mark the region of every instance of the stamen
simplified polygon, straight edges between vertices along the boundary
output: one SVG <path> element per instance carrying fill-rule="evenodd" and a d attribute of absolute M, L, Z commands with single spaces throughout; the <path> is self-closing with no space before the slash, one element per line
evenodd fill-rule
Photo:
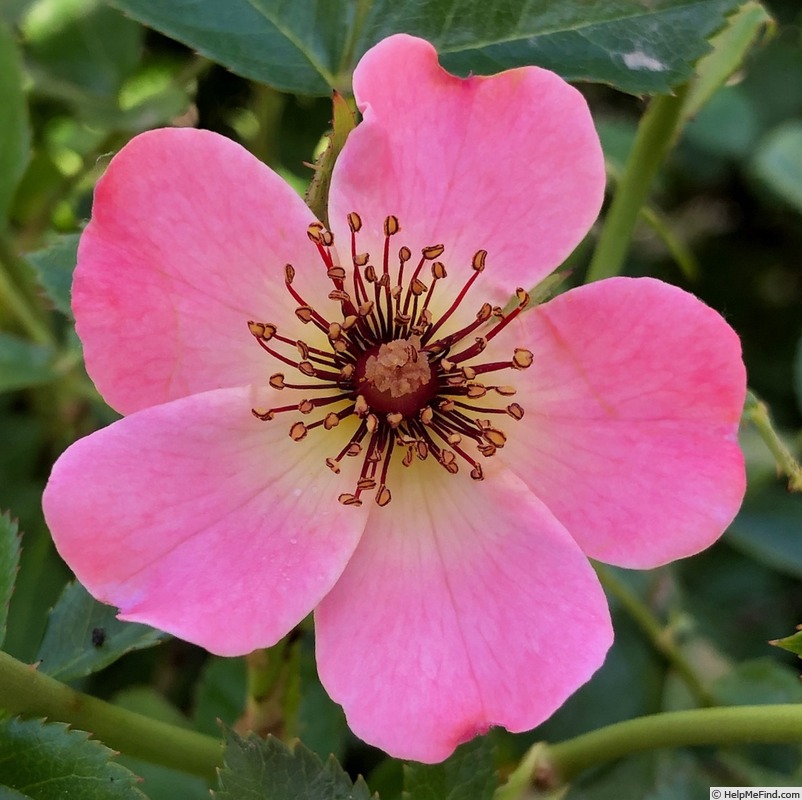
<path fill-rule="evenodd" d="M 295 286 L 296 270 L 290 263 L 284 266 L 285 286 L 295 305 L 289 307 L 302 324 L 311 324 L 324 335 L 319 347 L 281 334 L 272 322 L 248 321 L 249 331 L 264 351 L 306 378 L 295 381 L 284 372 L 272 372 L 267 382 L 274 391 L 325 392 L 304 396 L 297 402 L 266 410 L 251 409 L 255 418 L 267 421 L 282 413 L 308 415 L 321 408 L 318 418 L 310 422 L 296 419 L 289 428 L 289 437 L 300 443 L 313 431 L 336 431 L 344 420 L 353 417 L 359 424 L 336 456 L 324 459 L 327 467 L 339 475 L 343 458 L 362 459 L 353 491 L 339 494 L 339 503 L 360 507 L 363 492 L 373 492 L 376 504 L 382 508 L 393 500 L 387 481 L 395 447 L 402 449 L 401 464 L 406 467 L 432 456 L 449 474 L 458 474 L 464 462 L 473 481 L 485 479 L 477 457 L 491 457 L 507 443 L 507 434 L 489 420 L 501 416 L 521 421 L 525 411 L 519 403 L 494 406 L 490 399 L 516 395 L 516 387 L 499 381 L 491 385 L 479 378 L 488 373 L 529 368 L 535 358 L 529 350 L 515 347 L 510 360 L 473 364 L 472 360 L 529 304 L 530 298 L 522 288 L 516 291 L 517 306 L 506 315 L 500 307 L 483 302 L 472 320 L 455 329 L 446 328 L 486 265 L 487 250 L 477 250 L 471 261 L 471 273 L 443 315 L 435 319 L 429 306 L 437 283 L 447 279 L 447 270 L 440 258 L 446 250 L 444 242 L 425 246 L 410 277 L 405 269 L 413 254 L 404 244 L 397 251 L 396 283 L 390 276 L 390 238 L 402 231 L 398 217 L 386 215 L 381 228 L 384 235 L 381 269 L 370 263 L 370 254 L 358 251 L 357 234 L 364 228 L 360 214 L 348 213 L 351 266 L 343 266 L 335 248 L 335 236 L 317 221 L 306 229 L 334 286 L 327 297 L 340 311 L 336 315 L 307 303 Z M 425 263 L 431 263 L 431 283 L 420 278 Z M 464 342 L 462 351 L 454 353 L 456 343 Z M 292 353 L 278 352 L 289 346 Z"/>

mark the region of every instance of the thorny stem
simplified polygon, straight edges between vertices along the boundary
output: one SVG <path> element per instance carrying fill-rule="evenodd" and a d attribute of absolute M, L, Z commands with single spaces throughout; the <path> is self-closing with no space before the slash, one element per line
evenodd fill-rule
<path fill-rule="evenodd" d="M 600 237 L 588 271 L 586 283 L 618 275 L 621 271 L 639 214 L 646 201 L 654 176 L 673 142 L 682 120 L 682 107 L 689 87 L 685 84 L 677 90 L 676 94 L 656 96 L 651 102 L 639 125 L 633 147 L 604 222 Z"/>
<path fill-rule="evenodd" d="M 131 756 L 209 779 L 214 777 L 216 768 L 222 763 L 222 742 L 211 737 L 159 721 L 78 692 L 37 670 L 35 666 L 25 664 L 0 651 L 0 707 L 11 714 L 22 714 L 28 717 L 45 717 L 67 723 L 77 729 L 90 732 L 108 746 Z"/>
<path fill-rule="evenodd" d="M 703 684 L 668 631 L 646 605 L 621 581 L 608 569 L 601 564 L 593 563 L 594 567 L 602 585 L 609 594 L 617 600 L 634 621 L 646 635 L 656 650 L 663 655 L 684 681 L 700 705 L 707 706 L 715 705 L 715 700 Z"/>
<path fill-rule="evenodd" d="M 743 416 L 754 425 L 776 462 L 779 471 L 788 478 L 788 491 L 802 492 L 802 466 L 794 457 L 773 426 L 767 405 L 752 392 L 748 390 Z"/>

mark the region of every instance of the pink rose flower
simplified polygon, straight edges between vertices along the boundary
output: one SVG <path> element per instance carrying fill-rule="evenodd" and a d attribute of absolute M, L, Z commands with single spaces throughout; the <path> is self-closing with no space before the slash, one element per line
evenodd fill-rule
<path fill-rule="evenodd" d="M 577 288 L 527 311 L 527 292 L 565 259 L 591 226 L 602 204 L 605 165 L 584 98 L 555 74 L 533 67 L 462 80 L 443 72 L 429 43 L 399 34 L 366 53 L 354 74 L 354 94 L 363 116 L 335 166 L 330 193 L 330 230 L 324 229 L 288 185 L 240 146 L 208 131 L 167 128 L 137 136 L 114 158 L 97 186 L 92 219 L 81 238 L 72 303 L 89 373 L 107 402 L 126 417 L 72 445 L 56 463 L 43 502 L 58 550 L 93 596 L 120 608 L 121 618 L 150 624 L 226 656 L 272 645 L 314 609 L 320 678 L 358 736 L 396 756 L 434 763 L 492 724 L 527 731 L 548 717 L 599 668 L 612 641 L 609 611 L 588 557 L 626 567 L 649 568 L 701 551 L 719 536 L 736 513 L 744 492 L 744 466 L 735 438 L 746 387 L 738 337 L 718 314 L 690 295 L 656 280 L 616 278 Z"/>

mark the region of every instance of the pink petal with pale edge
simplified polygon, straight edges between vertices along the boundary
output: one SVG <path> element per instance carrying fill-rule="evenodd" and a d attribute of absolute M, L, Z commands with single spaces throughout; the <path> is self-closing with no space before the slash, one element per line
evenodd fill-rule
<path fill-rule="evenodd" d="M 554 73 L 534 67 L 519 68 L 491 77 L 456 78 L 439 67 L 436 51 L 428 42 L 400 34 L 382 41 L 364 55 L 354 73 L 354 92 L 364 120 L 350 135 L 335 168 L 331 187 L 329 220 L 338 237 L 347 237 L 346 214 L 357 210 L 366 225 L 359 235 L 359 251 L 369 250 L 375 262 L 381 262 L 382 224 L 387 214 L 399 217 L 402 232 L 393 239 L 392 254 L 404 243 L 417 255 L 424 246 L 445 243 L 444 263 L 456 273 L 468 269 L 475 251 L 488 250 L 487 287 L 495 283 L 498 299 L 505 299 L 518 284 L 529 288 L 559 265 L 584 236 L 598 214 L 603 197 L 605 178 L 602 150 L 584 98 Z"/>
<path fill-rule="evenodd" d="M 92 219 L 81 238 L 73 288 L 73 307 L 89 373 L 107 402 L 124 413 L 204 390 L 264 381 L 270 368 L 265 354 L 253 340 L 246 325 L 249 319 L 274 322 L 284 329 L 301 327 L 293 314 L 295 305 L 284 287 L 284 263 L 291 262 L 298 268 L 300 284 L 311 270 L 317 290 L 309 303 L 326 296 L 325 270 L 305 232 L 314 218 L 302 201 L 284 181 L 237 144 L 211 132 L 189 129 L 162 129 L 137 136 L 114 157 L 96 188 Z"/>
<path fill-rule="evenodd" d="M 352 731 L 396 757 L 435 763 L 447 757 L 457 745 L 496 724 L 515 731 L 531 729 L 553 713 L 600 666 L 613 638 L 606 602 L 593 570 L 572 539 L 539 500 L 510 472 L 500 471 L 479 487 L 462 475 L 452 476 L 430 461 L 404 473 L 394 466 L 391 486 L 404 484 L 387 508 L 373 511 L 361 542 L 341 578 L 316 611 L 317 657 L 321 679 L 329 694 L 344 707 Z"/>
<path fill-rule="evenodd" d="M 574 289 L 523 315 L 516 332 L 534 354 L 534 364 L 515 379 L 526 415 L 520 423 L 507 425 L 508 443 L 498 456 L 528 485 L 566 527 L 588 556 L 625 567 L 649 568 L 698 552 L 716 541 L 737 512 L 745 489 L 744 461 L 736 439 L 746 388 L 739 338 L 719 314 L 688 293 L 654 279 L 614 278 Z"/>
<path fill-rule="evenodd" d="M 58 459 L 44 494 L 44 511 L 58 550 L 93 596 L 119 607 L 123 619 L 147 623 L 223 655 L 235 655 L 273 644 L 311 611 L 338 578 L 359 539 L 367 516 L 365 510 L 344 507 L 336 501 L 340 480 L 352 485 L 355 475 L 334 476 L 322 463 L 326 455 L 312 435 L 302 442 L 292 442 L 282 421 L 260 422 L 249 413 L 254 400 L 248 389 L 226 389 L 195 395 L 135 413 L 75 443 Z"/>

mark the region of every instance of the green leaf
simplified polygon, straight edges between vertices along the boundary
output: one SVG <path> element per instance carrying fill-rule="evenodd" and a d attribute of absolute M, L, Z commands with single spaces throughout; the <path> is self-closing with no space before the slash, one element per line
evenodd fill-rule
<path fill-rule="evenodd" d="M 740 66 L 747 52 L 765 29 L 774 22 L 772 18 L 761 4 L 755 0 L 749 0 L 728 19 L 726 28 L 717 34 L 711 41 L 713 50 L 699 61 L 697 68 L 697 75 L 683 105 L 682 116 L 685 121 L 695 116 L 713 95 L 725 84 L 728 79 Z"/>
<path fill-rule="evenodd" d="M 502 0 L 492 3 L 478 3 L 473 0 L 377 0 L 368 4 L 351 0 L 230 0 L 224 6 L 214 0 L 113 0 L 114 4 L 137 19 L 190 46 L 237 73 L 291 93 L 327 95 L 332 90 L 349 91 L 351 74 L 359 57 L 377 41 L 401 31 L 424 37 L 438 47 L 444 66 L 464 76 L 471 72 L 487 74 L 527 64 L 538 64 L 554 70 L 569 79 L 605 82 L 632 93 L 663 92 L 692 76 L 693 63 L 710 49 L 706 39 L 723 25 L 724 15 L 738 6 L 738 0 L 657 0 L 636 4 L 628 0 L 614 0 L 604 3 Z"/>
<path fill-rule="evenodd" d="M 802 685 L 797 671 L 770 658 L 761 658 L 743 662 L 717 680 L 712 687 L 714 695 L 719 703 L 726 705 L 760 705 L 795 703 L 802 703 Z"/>
<path fill-rule="evenodd" d="M 166 635 L 148 626 L 135 623 L 118 621 L 115 608 L 96 602 L 79 583 L 73 582 L 66 587 L 50 615 L 45 635 L 36 658 L 42 671 L 63 681 L 74 680 L 102 669 L 130 651 L 151 647 L 163 641 Z"/>
<path fill-rule="evenodd" d="M 57 376 L 53 366 L 54 352 L 50 347 L 33 343 L 25 339 L 9 334 L 0 332 L 0 392 L 32 387 L 48 383 Z"/>
<path fill-rule="evenodd" d="M 404 800 L 491 800 L 498 783 L 490 746 L 486 737 L 480 737 L 459 747 L 447 760 L 439 764 L 431 765 L 412 763 L 405 766 L 404 791 Z"/>
<path fill-rule="evenodd" d="M 0 721 L 0 772 L 4 785 L 34 800 L 61 800 L 72 797 L 82 800 L 148 800 L 135 786 L 138 779 L 126 769 L 110 760 L 114 752 L 97 741 L 89 739 L 87 733 L 71 730 L 63 723 L 45 723 L 40 720 L 22 720 L 10 718 Z"/>
<path fill-rule="evenodd" d="M 11 519 L 9 513 L 0 513 L 0 646 L 2 646 L 5 637 L 8 609 L 16 578 L 19 565 L 20 549 L 20 539 L 18 531 L 18 525 Z"/>
<path fill-rule="evenodd" d="M 323 758 L 331 753 L 340 758 L 345 752 L 348 731 L 347 723 L 342 708 L 332 700 L 321 684 L 317 670 L 313 644 L 310 637 L 302 637 L 294 643 L 296 648 L 299 700 L 296 714 L 297 734 L 304 744 Z"/>
<path fill-rule="evenodd" d="M 134 71 L 140 60 L 144 31 L 141 26 L 97 0 L 40 0 L 23 21 L 22 29 L 26 40 L 27 63 L 37 91 L 77 106 L 81 118 L 101 123 L 118 110 L 118 93 L 125 79 Z"/>
<path fill-rule="evenodd" d="M 252 734 L 243 739 L 232 731 L 227 731 L 224 766 L 219 775 L 220 789 L 212 793 L 215 800 L 370 800 L 369 790 L 361 777 L 354 784 L 332 756 L 325 763 L 299 742 L 291 748 L 270 735 L 265 741 Z"/>
<path fill-rule="evenodd" d="M 802 630 L 798 630 L 797 632 L 784 638 L 770 641 L 770 644 L 779 647 L 795 654 L 802 658 Z"/>
<path fill-rule="evenodd" d="M 29 157 L 30 135 L 20 56 L 11 30 L 4 21 L 0 18 L 0 109 L 2 109 L 2 124 L 0 124 L 0 229 L 4 225 L 15 189 L 27 166 Z"/>
<path fill-rule="evenodd" d="M 247 672 L 244 658 L 226 658 L 213 656 L 206 662 L 197 686 L 197 693 L 195 705 L 195 727 L 200 731 L 216 737 L 221 733 L 218 720 L 229 726 L 233 725 L 243 714 L 247 697 Z"/>
<path fill-rule="evenodd" d="M 524 4 L 514 0 L 492 3 L 479 3 L 469 0 L 447 3 L 442 0 L 423 0 L 414 4 L 382 0 L 372 5 L 367 46 L 392 32 L 403 31 L 425 37 L 437 46 L 444 67 L 462 76 L 471 72 L 484 75 L 529 64 L 546 67 L 571 80 L 607 83 L 629 93 L 666 93 L 692 76 L 694 62 L 710 50 L 707 38 L 723 26 L 725 15 L 739 5 L 739 0 L 654 0 L 645 4 L 621 0 L 603 3 L 556 3 L 551 0 L 538 0 Z"/>
<path fill-rule="evenodd" d="M 777 195 L 798 211 L 802 213 L 802 121 L 790 121 L 777 128 L 761 141 L 752 163 L 753 173 Z"/>
<path fill-rule="evenodd" d="M 228 67 L 234 72 L 290 92 L 324 95 L 337 85 L 348 34 L 351 2 L 343 0 L 300 0 L 296 3 L 277 0 L 229 0 L 224 4 L 211 0 L 176 0 L 166 3 L 161 0 L 113 0 L 114 4 L 138 20 L 190 46 L 202 54 Z M 349 89 L 350 71 L 346 71 L 342 81 L 344 89 Z"/>
<path fill-rule="evenodd" d="M 743 552 L 778 571 L 796 578 L 802 578 L 802 536 L 800 532 L 800 520 L 802 516 L 802 495 L 788 492 L 781 486 L 773 483 L 747 495 L 741 510 L 731 525 L 725 539 Z"/>
<path fill-rule="evenodd" d="M 56 309 L 71 317 L 70 297 L 72 277 L 76 262 L 79 234 L 69 234 L 61 237 L 52 245 L 45 249 L 30 253 L 26 257 L 36 273 L 39 281 Z"/>

